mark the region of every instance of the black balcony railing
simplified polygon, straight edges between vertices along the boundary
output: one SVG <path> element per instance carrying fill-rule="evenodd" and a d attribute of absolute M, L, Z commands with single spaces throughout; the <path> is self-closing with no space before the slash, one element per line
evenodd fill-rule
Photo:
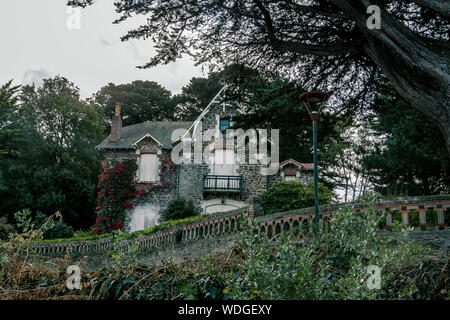
<path fill-rule="evenodd" d="M 242 176 L 238 175 L 234 176 L 224 175 L 203 175 L 203 183 L 202 185 L 203 193 L 210 191 L 211 192 L 239 192 L 240 196 L 242 193 Z"/>

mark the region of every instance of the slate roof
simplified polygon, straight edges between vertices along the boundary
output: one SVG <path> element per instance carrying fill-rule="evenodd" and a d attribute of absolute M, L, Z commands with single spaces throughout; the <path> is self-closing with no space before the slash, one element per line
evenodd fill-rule
<path fill-rule="evenodd" d="M 109 141 L 109 136 L 96 147 L 100 149 L 113 147 L 120 148 L 128 148 L 133 147 L 134 144 L 148 134 L 159 142 L 163 146 L 168 147 L 172 146 L 171 136 L 173 131 L 177 129 L 188 129 L 192 123 L 192 121 L 186 122 L 178 122 L 162 121 L 158 122 L 154 121 L 148 121 L 142 123 L 123 127 L 120 139 L 114 143 Z"/>

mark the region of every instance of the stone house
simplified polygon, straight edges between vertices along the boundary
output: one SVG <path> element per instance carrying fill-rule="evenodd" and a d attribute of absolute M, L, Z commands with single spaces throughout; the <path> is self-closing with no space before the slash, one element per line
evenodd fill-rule
<path fill-rule="evenodd" d="M 117 105 L 111 124 L 111 134 L 96 148 L 103 151 L 105 161 L 114 162 L 134 158 L 139 166 L 136 174 L 138 187 L 148 191 L 133 209 L 129 209 L 125 221 L 125 231 L 130 232 L 145 229 L 158 224 L 159 213 L 166 208 L 171 200 L 182 198 L 193 201 L 199 212 L 207 214 L 232 210 L 245 206 L 255 197 L 267 190 L 271 185 L 280 181 L 298 181 L 307 182 L 313 180 L 313 165 L 309 163 L 300 163 L 290 158 L 280 163 L 249 162 L 250 155 L 249 142 L 252 137 L 244 138 L 244 152 L 240 153 L 233 139 L 227 140 L 228 134 L 225 130 L 233 125 L 233 117 L 239 113 L 243 113 L 238 104 L 224 100 L 226 88 L 224 86 L 194 122 L 150 121 L 123 127 L 120 116 L 120 104 Z M 270 154 L 272 144 L 270 139 L 266 139 Z M 195 142 L 202 152 L 196 153 Z M 273 171 L 271 175 L 263 174 L 269 169 Z M 190 146 L 194 143 L 194 154 Z M 208 156 L 204 155 L 208 148 Z"/>

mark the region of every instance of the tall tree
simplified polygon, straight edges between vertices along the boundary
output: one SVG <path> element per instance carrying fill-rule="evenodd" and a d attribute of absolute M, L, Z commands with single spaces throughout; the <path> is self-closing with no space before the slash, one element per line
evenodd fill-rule
<path fill-rule="evenodd" d="M 447 150 L 450 154 L 450 77 L 449 70 L 450 60 L 448 36 L 450 12 L 449 1 L 435 0 L 282 0 L 278 1 L 264 0 L 199 1 L 195 0 L 156 0 L 138 1 L 127 0 L 115 2 L 116 10 L 122 16 L 114 22 L 118 23 L 137 15 L 147 15 L 146 24 L 130 31 L 122 40 L 140 38 L 153 40 L 157 53 L 144 68 L 173 61 L 188 53 L 198 62 L 222 65 L 237 62 L 263 70 L 275 71 L 299 80 L 303 88 L 332 90 L 337 97 L 347 101 L 347 106 L 355 106 L 354 102 L 374 93 L 373 86 L 383 77 L 387 77 L 401 96 L 437 124 L 446 141 Z M 367 23 L 369 17 L 367 11 L 370 5 L 378 5 L 381 13 L 381 29 L 369 29 Z M 92 4 L 93 0 L 69 0 L 68 5 L 86 6 Z"/>
<path fill-rule="evenodd" d="M 14 131 L 10 129 L 11 123 L 11 117 L 15 106 L 17 102 L 17 94 L 20 86 L 12 86 L 12 80 L 1 86 L 0 89 L 0 157 L 8 155 L 13 147 L 13 142 L 12 144 Z"/>
<path fill-rule="evenodd" d="M 261 76 L 258 71 L 244 66 L 240 64 L 232 64 L 225 67 L 221 70 L 217 72 L 211 72 L 207 78 L 193 77 L 187 85 L 182 88 L 181 93 L 174 96 L 174 100 L 177 106 L 176 114 L 179 119 L 184 121 L 195 120 L 210 102 L 225 85 L 229 87 L 228 93 L 225 98 L 227 100 L 232 100 L 243 103 L 249 96 L 247 90 L 254 90 L 256 87 L 249 84 L 256 79 L 262 80 Z"/>
<path fill-rule="evenodd" d="M 215 77 L 202 78 L 198 77 L 193 77 L 190 81 L 188 85 L 184 86 L 179 94 L 175 95 L 173 99 L 177 106 L 176 113 L 177 118 L 184 121 L 193 121 L 198 117 L 208 104 L 220 90 L 222 86 L 221 82 Z"/>
<path fill-rule="evenodd" d="M 328 151 L 328 155 L 332 160 L 327 167 L 325 174 L 339 192 L 341 197 L 345 202 L 350 201 L 354 201 L 365 193 L 373 190 L 373 185 L 371 180 L 373 173 L 371 169 L 364 165 L 363 161 L 369 152 L 373 152 L 374 146 L 381 142 L 375 140 L 369 129 L 361 123 L 357 125 L 353 125 L 347 128 L 340 129 L 341 134 L 335 142 L 330 144 Z"/>
<path fill-rule="evenodd" d="M 61 76 L 49 79 L 45 79 L 42 86 L 29 85 L 21 88 L 19 96 L 19 103 L 14 106 L 9 122 L 9 128 L 17 133 L 14 142 L 15 153 L 0 160 L 0 171 L 4 187 L 0 191 L 0 213 L 10 216 L 15 212 L 29 207 L 35 214 L 39 211 L 48 215 L 61 211 L 66 222 L 77 228 L 91 226 L 95 217 L 95 188 L 100 167 L 99 163 L 100 159 L 95 147 L 103 138 L 102 116 L 97 107 L 80 100 L 78 87 Z"/>
<path fill-rule="evenodd" d="M 147 121 L 151 121 L 174 120 L 175 104 L 171 96 L 171 92 L 155 82 L 151 81 L 133 81 L 132 83 L 117 85 L 111 83 L 100 89 L 93 97 L 93 101 L 101 106 L 105 115 L 106 119 L 110 119 L 114 113 L 114 109 L 117 102 L 122 103 L 121 115 L 124 126 L 140 123 Z M 109 123 L 104 126 L 109 130 Z"/>
<path fill-rule="evenodd" d="M 381 90 L 374 106 L 375 113 L 368 117 L 366 126 L 371 127 L 381 143 L 373 143 L 371 150 L 362 157 L 360 163 L 371 172 L 370 179 L 375 185 L 376 190 L 383 194 L 408 195 L 438 194 L 450 192 L 450 158 L 445 149 L 445 141 L 433 123 L 417 110 L 411 108 L 409 104 L 396 94 L 388 85 Z"/>

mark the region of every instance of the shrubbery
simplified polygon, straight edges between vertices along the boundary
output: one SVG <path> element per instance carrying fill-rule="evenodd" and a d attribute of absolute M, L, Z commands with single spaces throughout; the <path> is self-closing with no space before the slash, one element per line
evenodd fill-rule
<path fill-rule="evenodd" d="M 269 214 L 279 212 L 309 207 L 313 207 L 315 202 L 314 188 L 314 184 L 310 183 L 306 186 L 300 182 L 292 181 L 287 181 L 278 183 L 269 188 L 261 197 L 262 203 L 262 209 L 265 214 Z M 331 201 L 333 194 L 331 190 L 330 190 L 321 183 L 319 183 L 319 205 L 327 204 Z"/>
<path fill-rule="evenodd" d="M 234 299 L 370 299 L 443 299 L 448 298 L 449 285 L 445 279 L 448 275 L 448 260 L 439 263 L 430 257 L 431 250 L 425 249 L 410 240 L 394 243 L 388 239 L 380 238 L 376 233 L 380 217 L 373 206 L 363 215 L 355 214 L 349 206 L 341 210 L 330 222 L 331 232 L 315 237 L 303 238 L 302 245 L 298 246 L 300 238 L 293 234 L 280 236 L 275 242 L 271 242 L 249 228 L 243 233 L 242 248 L 243 264 L 234 272 L 230 272 L 224 281 L 227 294 Z M 378 266 L 381 270 L 381 289 L 370 289 L 367 284 L 370 275 L 368 271 L 368 266 Z M 258 228 L 257 224 L 252 228 Z"/>
<path fill-rule="evenodd" d="M 14 231 L 14 226 L 8 223 L 6 217 L 0 217 L 0 240 L 4 240 L 8 239 L 9 234 L 13 233 Z"/>
<path fill-rule="evenodd" d="M 43 240 L 50 240 L 64 238 L 70 238 L 74 236 L 74 231 L 72 227 L 65 224 L 61 219 L 57 221 L 49 221 L 47 228 L 43 232 Z M 34 222 L 34 228 L 40 229 L 42 225 L 48 221 L 48 217 L 44 214 L 39 211 L 36 215 Z"/>
<path fill-rule="evenodd" d="M 443 256 L 438 260 L 427 254 L 431 252 L 412 242 L 402 241 L 398 243 L 377 236 L 376 227 L 381 217 L 372 206 L 365 214 L 356 214 L 349 208 L 342 209 L 330 222 L 331 232 L 317 236 L 305 237 L 299 229 L 283 234 L 271 241 L 257 233 L 259 226 L 256 222 L 249 227 L 247 221 L 240 221 L 241 240 L 225 259 L 222 252 L 207 258 L 189 259 L 180 263 L 167 261 L 158 267 L 140 264 L 140 251 L 136 245 L 132 245 L 125 250 L 119 250 L 124 234 L 119 231 L 113 231 L 114 249 L 108 253 L 113 261 L 97 272 L 82 272 L 83 289 L 69 292 L 65 289 L 66 276 L 65 266 L 60 259 L 44 266 L 35 263 L 29 264 L 19 259 L 19 252 L 40 238 L 45 227 L 40 230 L 29 230 L 30 223 L 28 211 L 16 214 L 19 224 L 28 233 L 16 235 L 10 242 L 0 245 L 0 285 L 3 289 L 0 298 L 15 299 L 19 298 L 64 299 L 70 297 L 80 299 L 191 299 L 211 300 L 236 299 L 448 299 L 450 289 L 448 281 L 449 263 Z M 370 276 L 367 267 L 375 265 L 381 268 L 381 289 L 371 289 L 367 285 Z M 50 290 L 50 284 L 61 284 L 60 289 Z M 33 294 L 25 295 L 21 289 L 26 287 Z M 19 277 L 24 272 L 34 276 Z"/>
<path fill-rule="evenodd" d="M 202 258 L 180 265 L 173 263 L 168 263 L 156 268 L 144 268 L 137 264 L 137 259 L 118 257 L 116 270 L 103 270 L 97 279 L 98 284 L 94 294 L 100 298 L 121 299 L 190 299 L 210 300 L 237 299 L 311 300 L 332 299 L 448 299 L 449 285 L 447 281 L 449 266 L 446 260 L 437 261 L 428 256 L 429 251 L 412 242 L 395 243 L 377 236 L 376 231 L 380 216 L 373 207 L 366 214 L 360 215 L 356 214 L 349 208 L 342 209 L 330 223 L 333 232 L 315 237 L 304 237 L 295 230 L 291 233 L 281 235 L 272 242 L 257 233 L 258 223 L 246 228 L 247 223 L 243 223 L 240 244 L 227 259 L 215 257 Z M 370 278 L 369 266 L 378 266 L 381 270 L 381 289 L 371 289 L 367 284 Z M 130 254 L 135 255 L 135 251 L 129 250 Z M 102 293 L 102 287 L 109 288 Z"/>
<path fill-rule="evenodd" d="M 170 202 L 167 208 L 161 212 L 161 216 L 160 221 L 177 220 L 199 215 L 199 214 L 194 205 L 193 201 L 188 201 L 184 199 L 177 199 L 179 200 L 174 200 Z"/>

